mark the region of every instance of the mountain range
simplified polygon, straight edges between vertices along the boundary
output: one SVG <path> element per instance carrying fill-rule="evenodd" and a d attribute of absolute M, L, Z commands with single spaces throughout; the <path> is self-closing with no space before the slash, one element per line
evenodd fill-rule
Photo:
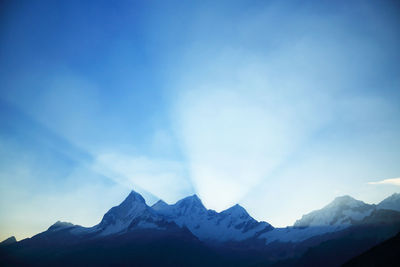
<path fill-rule="evenodd" d="M 321 209 L 305 214 L 291 226 L 283 228 L 274 228 L 271 224 L 253 219 L 242 206 L 236 205 L 221 212 L 207 209 L 196 195 L 190 196 L 170 205 L 161 200 L 151 206 L 147 205 L 144 199 L 139 193 L 132 191 L 121 204 L 110 209 L 103 217 L 99 224 L 92 227 L 84 227 L 67 222 L 56 222 L 45 231 L 32 237 L 16 242 L 15 238 L 9 238 L 0 244 L 0 263 L 6 265 L 35 264 L 40 265 L 69 264 L 122 265 L 194 265 L 281 266 L 309 266 L 309 264 L 322 264 L 326 266 L 337 266 L 391 237 L 396 235 L 400 230 L 400 194 L 394 194 L 375 206 L 347 196 L 338 197 Z"/>

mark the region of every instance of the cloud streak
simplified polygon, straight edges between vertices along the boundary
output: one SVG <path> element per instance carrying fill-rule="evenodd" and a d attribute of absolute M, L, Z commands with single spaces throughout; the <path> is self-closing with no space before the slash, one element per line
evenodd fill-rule
<path fill-rule="evenodd" d="M 146 196 L 148 192 L 166 201 L 171 203 L 193 192 L 190 182 L 187 178 L 186 172 L 184 167 L 180 162 L 171 160 L 149 158 L 144 156 L 135 156 L 118 153 L 103 153 L 96 156 L 92 168 L 94 171 L 98 172 L 111 179 L 116 183 L 131 189 L 133 188 Z M 148 191 L 143 193 L 143 190 Z"/>
<path fill-rule="evenodd" d="M 380 181 L 374 182 L 368 182 L 368 184 L 373 185 L 387 184 L 391 185 L 400 186 L 400 178 L 392 178 L 390 179 L 385 179 Z"/>

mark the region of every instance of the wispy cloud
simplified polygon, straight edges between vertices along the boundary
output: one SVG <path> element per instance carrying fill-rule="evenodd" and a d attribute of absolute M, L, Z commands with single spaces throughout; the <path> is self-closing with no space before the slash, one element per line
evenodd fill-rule
<path fill-rule="evenodd" d="M 209 207 L 219 210 L 226 208 L 238 201 L 246 195 L 296 150 L 329 116 L 329 104 L 324 99 L 329 93 L 319 94 L 315 88 L 307 87 L 299 74 L 290 73 L 290 82 L 283 82 L 274 75 L 273 65 L 264 63 L 257 57 L 248 52 L 227 49 L 220 57 L 215 58 L 209 62 L 203 62 L 193 73 L 189 73 L 179 87 L 186 89 L 179 94 L 176 111 L 177 131 L 181 138 L 183 150 L 188 159 L 190 174 L 197 192 Z M 210 74 L 206 66 L 214 66 Z M 312 100 L 308 95 L 313 95 Z"/>
<path fill-rule="evenodd" d="M 369 182 L 367 183 L 373 185 L 382 184 L 388 184 L 393 185 L 400 186 L 400 178 L 393 178 L 389 179 L 385 179 L 380 181 L 374 182 Z"/>
<path fill-rule="evenodd" d="M 144 190 L 168 202 L 173 202 L 189 194 L 193 193 L 191 185 L 185 173 L 185 168 L 180 162 L 171 160 L 149 158 L 144 156 L 134 156 L 118 153 L 104 153 L 98 155 L 95 159 L 93 166 L 94 170 L 112 179 L 116 183 L 129 188 L 134 188 L 135 190 L 145 194 Z"/>

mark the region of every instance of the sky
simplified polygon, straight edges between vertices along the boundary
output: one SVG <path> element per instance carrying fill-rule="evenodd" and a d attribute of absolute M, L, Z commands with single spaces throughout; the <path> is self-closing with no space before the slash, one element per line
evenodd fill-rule
<path fill-rule="evenodd" d="M 188 195 L 198 194 L 207 208 L 221 211 L 239 202 L 255 219 L 267 221 L 277 228 L 291 225 L 304 214 L 324 206 L 338 196 L 349 195 L 369 203 L 376 203 L 400 189 L 400 6 L 398 1 L 112 1 L 21 1 L 1 1 L 0 19 L 0 240 L 15 235 L 19 240 L 43 231 L 59 219 L 88 227 L 97 224 L 108 209 L 120 203 L 132 189 L 142 194 L 149 205 L 161 198 L 170 204 Z"/>

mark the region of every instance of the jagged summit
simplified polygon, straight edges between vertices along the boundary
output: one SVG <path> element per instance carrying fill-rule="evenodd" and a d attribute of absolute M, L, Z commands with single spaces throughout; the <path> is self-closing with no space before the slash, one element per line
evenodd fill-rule
<path fill-rule="evenodd" d="M 145 203 L 145 199 L 140 194 L 133 190 L 132 190 L 125 200 L 124 200 L 123 204 L 125 202 L 136 202 L 136 201 L 140 202 Z"/>
<path fill-rule="evenodd" d="M 258 222 L 249 215 L 244 208 L 237 204 L 226 210 L 220 213 L 213 210 L 208 210 L 203 204 L 200 198 L 195 194 L 177 201 L 175 204 L 170 205 L 161 200 L 157 201 L 150 209 L 158 216 L 160 216 L 167 221 L 176 224 L 180 227 L 185 227 L 201 240 L 227 241 L 230 240 L 243 240 L 252 236 L 256 233 L 262 231 L 267 231 L 273 228 L 268 223 L 262 222 Z"/>
<path fill-rule="evenodd" d="M 147 206 L 143 197 L 138 193 L 132 190 L 123 202 L 119 205 L 112 208 L 104 215 L 102 220 L 98 226 L 100 230 L 107 234 L 111 233 L 115 233 L 123 230 L 128 227 L 133 220 L 146 214 L 151 213 L 150 207 Z"/>
<path fill-rule="evenodd" d="M 147 208 L 148 207 L 143 197 L 138 193 L 132 190 L 130 193 L 122 203 L 116 207 L 112 208 L 110 212 L 112 211 L 118 215 L 119 216 L 129 216 L 134 214 L 135 213 L 141 212 Z"/>

